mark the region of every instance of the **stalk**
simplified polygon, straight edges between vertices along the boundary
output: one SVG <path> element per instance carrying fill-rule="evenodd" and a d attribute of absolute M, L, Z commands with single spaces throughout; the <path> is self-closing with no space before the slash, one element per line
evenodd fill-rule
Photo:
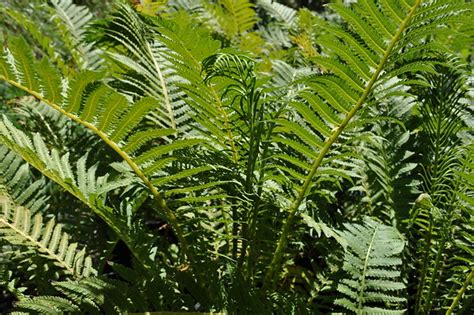
<path fill-rule="evenodd" d="M 455 308 L 456 308 L 468 286 L 473 279 L 474 281 L 474 268 L 472 268 L 470 273 L 467 277 L 461 288 L 458 292 L 451 305 L 448 310 L 447 309 L 446 315 L 451 315 L 453 312 Z"/>

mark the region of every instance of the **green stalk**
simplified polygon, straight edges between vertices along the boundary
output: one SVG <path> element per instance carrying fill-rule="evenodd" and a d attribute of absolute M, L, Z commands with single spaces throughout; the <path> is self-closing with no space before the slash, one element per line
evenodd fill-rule
<path fill-rule="evenodd" d="M 417 294 L 415 300 L 415 312 L 417 315 L 419 311 L 422 303 L 422 300 L 424 284 L 428 269 L 429 260 L 431 256 L 430 253 L 431 244 L 433 229 L 433 224 L 434 220 L 432 215 L 430 212 L 430 222 L 428 235 L 426 239 L 426 244 L 424 250 L 425 255 L 423 261 L 423 266 L 421 274 L 421 278 L 418 284 L 418 289 Z"/>
<path fill-rule="evenodd" d="M 364 104 L 372 91 L 372 89 L 385 66 L 392 51 L 411 20 L 417 9 L 421 4 L 422 0 L 417 0 L 401 25 L 385 51 L 383 56 L 376 70 L 373 74 L 365 90 L 353 108 L 345 117 L 340 126 L 336 128 L 329 138 L 327 138 L 321 150 L 313 163 L 312 168 L 307 176 L 303 185 L 299 192 L 297 197 L 288 211 L 289 213 L 287 218 L 283 225 L 282 231 L 270 264 L 264 279 L 263 288 L 273 288 L 275 284 L 275 278 L 280 272 L 283 255 L 286 249 L 291 228 L 293 225 L 298 209 L 300 206 L 311 186 L 312 181 L 324 158 L 329 151 L 332 145 L 338 138 L 350 121 Z"/>
<path fill-rule="evenodd" d="M 379 227 L 377 226 L 373 233 L 372 238 L 369 244 L 364 262 L 364 267 L 362 273 L 362 277 L 360 285 L 360 290 L 358 294 L 358 301 L 359 301 L 357 309 L 357 314 L 361 314 L 363 309 L 364 295 L 366 284 L 366 277 L 369 261 L 370 256 L 377 232 Z"/>
<path fill-rule="evenodd" d="M 266 169 L 265 166 L 265 162 L 268 158 L 269 148 L 271 141 L 270 141 L 273 134 L 273 130 L 277 124 L 274 122 L 284 111 L 284 106 L 277 111 L 275 116 L 270 119 L 269 127 L 265 130 L 266 134 L 262 141 L 262 152 L 260 160 L 261 164 L 259 167 L 259 172 L 257 186 L 256 200 L 251 210 L 251 216 L 249 219 L 249 228 L 247 240 L 247 243 L 253 244 L 256 237 L 256 226 L 258 218 L 258 213 L 261 206 L 263 189 L 263 180 Z M 255 251 L 256 253 L 255 245 L 248 247 L 247 264 L 247 278 L 252 284 L 254 276 L 254 270 L 256 266 L 255 261 Z M 263 115 L 264 109 L 261 109 L 261 116 L 260 120 L 263 124 Z"/>
<path fill-rule="evenodd" d="M 455 308 L 456 308 L 468 286 L 473 279 L 474 281 L 474 268 L 473 268 L 467 277 L 461 288 L 458 292 L 452 303 L 446 313 L 446 315 L 451 315 L 453 312 Z"/>
<path fill-rule="evenodd" d="M 246 89 L 250 89 L 249 98 L 247 102 L 252 111 L 248 118 L 250 126 L 250 134 L 249 151 L 247 163 L 245 186 L 245 192 L 250 198 L 253 194 L 253 190 L 254 176 L 253 176 L 258 159 L 261 147 L 261 141 L 263 129 L 262 124 L 263 124 L 262 120 L 264 107 L 262 103 L 259 108 L 260 93 L 255 91 L 255 85 L 256 81 L 252 80 L 251 86 L 245 86 Z M 250 239 L 249 224 L 251 224 L 251 218 L 255 217 L 255 211 L 257 211 L 259 199 L 260 201 L 259 195 L 257 195 L 257 199 L 254 200 L 253 205 L 248 212 L 246 217 L 243 221 L 242 232 L 242 248 L 239 259 L 238 266 L 241 267 L 246 257 L 249 240 Z"/>
<path fill-rule="evenodd" d="M 443 238 L 438 247 L 435 261 L 433 269 L 433 274 L 429 281 L 430 285 L 429 286 L 426 300 L 423 309 L 428 312 L 431 308 L 433 301 L 435 297 L 436 289 L 439 279 L 442 273 L 442 266 L 441 266 L 443 250 L 445 249 L 446 240 Z"/>

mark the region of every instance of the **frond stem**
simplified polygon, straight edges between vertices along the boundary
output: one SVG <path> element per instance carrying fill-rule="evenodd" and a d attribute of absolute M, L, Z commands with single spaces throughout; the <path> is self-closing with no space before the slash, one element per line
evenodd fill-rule
<path fill-rule="evenodd" d="M 433 227 L 434 221 L 432 213 L 430 211 L 430 217 L 428 235 L 425 242 L 425 246 L 424 251 L 425 255 L 423 260 L 423 264 L 422 271 L 420 277 L 421 278 L 418 285 L 419 286 L 415 300 L 415 313 L 418 313 L 421 307 L 423 294 L 424 286 L 425 279 L 427 275 L 431 251 L 430 251 L 433 232 Z"/>
<path fill-rule="evenodd" d="M 362 311 L 364 299 L 363 300 L 365 286 L 366 276 L 369 260 L 371 252 L 375 239 L 375 237 L 378 231 L 379 226 L 376 226 L 375 230 L 374 231 L 370 242 L 368 247 L 366 256 L 364 262 L 364 266 L 361 278 L 360 290 L 358 295 L 358 301 L 359 301 L 357 310 L 358 310 L 357 314 Z"/>
<path fill-rule="evenodd" d="M 215 90 L 211 86 L 210 90 L 212 91 L 212 95 L 216 101 L 217 107 L 221 114 L 224 121 L 224 127 L 226 130 L 227 136 L 229 140 L 229 144 L 232 152 L 233 161 L 237 166 L 239 159 L 239 155 L 237 151 L 237 149 L 234 142 L 234 137 L 231 130 L 228 115 L 224 108 L 223 107 L 222 103 Z"/>
<path fill-rule="evenodd" d="M 457 306 L 465 292 L 467 288 L 470 283 L 474 278 L 474 268 L 472 268 L 470 274 L 468 275 L 461 288 L 458 292 L 452 303 L 446 313 L 446 315 L 451 315 Z"/>
<path fill-rule="evenodd" d="M 146 47 L 154 66 L 159 78 L 161 86 L 162 86 L 162 92 L 164 100 L 169 116 L 171 124 L 171 129 L 176 129 L 176 124 L 173 111 L 171 105 L 167 86 L 163 76 L 160 68 L 156 60 L 153 56 L 153 54 L 151 50 L 151 48 L 148 42 L 144 42 L 146 43 Z"/>

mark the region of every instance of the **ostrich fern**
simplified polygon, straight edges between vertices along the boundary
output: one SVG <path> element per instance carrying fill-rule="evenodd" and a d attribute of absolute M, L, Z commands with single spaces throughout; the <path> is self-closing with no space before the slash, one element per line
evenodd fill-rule
<path fill-rule="evenodd" d="M 296 110 L 303 118 L 303 126 L 294 125 L 281 131 L 294 133 L 302 140 L 312 139 L 308 152 L 313 152 L 310 156 L 305 155 L 307 161 L 301 161 L 305 167 L 306 172 L 298 186 L 295 198 L 291 206 L 273 257 L 265 278 L 265 285 L 271 285 L 280 269 L 282 259 L 296 214 L 309 191 L 320 167 L 324 165 L 325 157 L 330 153 L 331 148 L 361 108 L 368 103 L 373 102 L 401 83 L 397 83 L 387 86 L 387 82 L 399 75 L 408 72 L 425 71 L 434 72 L 430 60 L 421 61 L 413 55 L 415 51 L 433 52 L 428 43 L 419 40 L 432 32 L 437 32 L 438 20 L 442 20 L 450 16 L 455 16 L 469 10 L 467 6 L 460 5 L 457 10 L 451 10 L 451 5 L 438 2 L 425 2 L 419 1 L 394 3 L 382 1 L 379 7 L 371 1 L 361 1 L 350 8 L 339 5 L 331 6 L 347 23 L 347 27 L 323 23 L 322 27 L 332 34 L 332 44 L 328 41 L 324 41 L 320 44 L 329 50 L 328 56 L 315 57 L 316 62 L 324 67 L 328 73 L 316 77 L 308 89 L 311 93 L 306 104 L 302 104 Z M 320 114 L 326 123 L 311 114 L 312 109 Z"/>
<path fill-rule="evenodd" d="M 268 1 L 226 0 L 209 2 L 175 1 L 146 8 L 119 3 L 105 19 L 95 19 L 88 9 L 63 0 L 35 6 L 52 14 L 58 34 L 55 40 L 36 30 L 22 11 L 2 5 L 2 13 L 23 27 L 27 36 L 6 36 L 0 58 L 0 82 L 24 95 L 2 107 L 4 114 L 0 122 L 1 184 L 5 186 L 0 246 L 26 246 L 76 277 L 60 278 L 35 292 L 29 288 L 26 295 L 17 295 L 19 310 L 46 311 L 134 312 L 180 310 L 289 313 L 301 308 L 309 313 L 342 307 L 356 313 L 401 313 L 406 306 L 404 257 L 404 232 L 410 242 L 407 250 L 423 254 L 421 273 L 413 276 L 417 284 L 409 283 L 408 290 L 417 289 L 416 311 L 423 313 L 441 307 L 438 294 L 450 295 L 445 309 L 456 310 L 466 291 L 472 290 L 470 264 L 448 260 L 444 252 L 450 232 L 459 240 L 471 236 L 468 160 L 462 154 L 454 160 L 445 152 L 460 144 L 456 137 L 470 123 L 460 124 L 458 114 L 472 115 L 473 111 L 414 105 L 413 101 L 434 103 L 443 86 L 437 86 L 439 70 L 456 66 L 448 47 L 436 39 L 453 26 L 462 28 L 473 6 L 463 1 L 384 0 L 328 5 L 338 18 L 315 16 L 306 10 L 298 12 Z M 390 174 L 412 176 L 417 164 L 401 161 L 408 169 L 389 170 L 372 169 L 381 184 L 382 205 L 383 223 L 360 214 L 362 222 L 352 223 L 344 213 L 345 188 L 360 184 L 360 164 L 379 165 L 384 162 L 376 150 L 391 150 L 371 139 L 368 158 L 357 155 L 365 138 L 353 135 L 384 123 L 377 113 L 378 104 L 394 105 L 411 102 L 407 116 L 424 116 L 423 130 L 435 151 L 434 160 L 425 165 L 422 189 L 434 199 L 431 209 L 415 206 L 408 219 L 391 199 L 396 188 Z M 54 222 L 61 222 L 61 213 L 41 230 L 41 213 L 54 197 L 51 188 L 89 210 L 100 223 L 106 245 L 83 264 L 82 255 Z M 442 206 L 453 213 L 451 200 L 466 210 L 453 219 L 463 223 L 457 231 L 434 230 Z M 415 237 L 437 245 L 435 252 L 410 244 Z M 445 278 L 457 284 L 455 291 L 447 292 L 436 283 Z M 460 272 L 446 276 L 440 272 L 445 262 L 459 267 Z M 461 104 L 455 88 L 446 91 L 447 103 Z M 323 289 L 339 292 L 334 304 L 328 303 Z M 310 238 L 303 223 L 318 232 L 317 245 Z M 296 273 L 306 282 L 307 293 L 299 292 Z M 74 141 L 57 141 L 65 135 L 91 145 L 91 149 Z M 449 191 L 449 202 L 444 199 L 448 181 L 460 189 Z M 298 262 L 298 247 L 311 262 Z M 30 212 L 19 206 L 30 207 L 36 214 L 32 228 Z M 446 79 L 465 77 L 465 73 L 449 73 Z M 401 139 L 395 150 L 404 151 L 405 139 Z M 23 160 L 35 169 L 31 176 Z M 434 132 L 440 123 L 446 133 Z M 467 248 L 463 242 L 456 243 L 460 249 Z M 380 138 L 391 136 L 379 130 Z M 421 226 L 420 236 L 412 229 Z M 401 134 L 416 135 L 412 129 Z M 29 183 L 32 188 L 19 191 Z M 11 260 L 20 255 L 13 251 Z"/>

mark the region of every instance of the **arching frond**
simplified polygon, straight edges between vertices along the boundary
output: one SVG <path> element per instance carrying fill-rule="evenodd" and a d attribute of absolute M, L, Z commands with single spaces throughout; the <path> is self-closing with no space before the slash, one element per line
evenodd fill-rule
<path fill-rule="evenodd" d="M 231 162 L 238 163 L 240 154 L 236 141 L 237 136 L 232 125 L 233 118 L 232 111 L 221 97 L 220 87 L 206 84 L 202 76 L 202 62 L 207 58 L 216 53 L 219 48 L 219 43 L 213 39 L 207 31 L 195 29 L 190 20 L 184 19 L 180 22 L 171 22 L 165 23 L 156 19 L 153 24 L 163 46 L 160 50 L 162 55 L 170 64 L 169 68 L 174 77 L 179 79 L 175 85 L 177 89 L 174 94 L 184 103 L 187 110 L 183 115 L 186 119 L 190 134 L 198 132 L 203 135 L 219 150 L 223 150 Z M 189 60 L 184 64 L 182 60 Z"/>
<path fill-rule="evenodd" d="M 157 108 L 147 117 L 159 126 L 176 129 L 180 135 L 187 137 L 193 136 L 199 131 L 204 131 L 213 143 L 231 154 L 235 161 L 236 151 L 226 108 L 219 98 L 217 90 L 204 84 L 201 74 L 201 61 L 216 52 L 220 45 L 205 28 L 196 28 L 189 16 L 183 12 L 178 14 L 174 20 L 165 20 L 157 18 L 150 18 L 143 22 L 135 12 L 124 7 L 119 9 L 111 19 L 103 31 L 102 41 L 119 47 L 124 46 L 127 52 L 113 53 L 111 57 L 121 64 L 119 80 L 124 84 L 121 88 L 128 93 L 136 95 L 147 95 L 158 99 Z M 141 35 L 142 40 L 141 45 L 131 41 L 131 37 L 136 41 L 137 35 L 124 36 L 119 34 L 130 34 L 139 27 L 144 32 L 149 31 L 146 39 Z M 148 44 L 150 51 L 145 51 Z"/>
<path fill-rule="evenodd" d="M 103 276 L 90 276 L 75 280 L 61 281 L 55 281 L 52 284 L 58 295 L 53 296 L 47 295 L 23 298 L 15 304 L 18 312 L 30 311 L 35 311 L 41 314 L 48 314 L 52 311 L 57 312 L 76 312 L 99 313 L 112 313 L 147 309 L 147 299 L 152 300 L 157 299 L 156 294 L 151 293 L 147 294 L 136 287 L 130 286 L 130 283 L 122 281 L 107 278 Z M 141 277 L 134 271 L 124 267 L 120 268 L 116 269 L 123 269 L 123 272 L 128 272 L 126 279 L 129 279 L 132 274 L 136 277 Z M 150 290 L 159 288 L 156 283 L 150 285 Z"/>
<path fill-rule="evenodd" d="M 0 124 L 1 136 L 1 141 L 12 150 L 22 156 L 24 160 L 37 169 L 43 174 L 61 186 L 67 191 L 86 205 L 104 220 L 130 248 L 135 257 L 144 264 L 148 266 L 148 259 L 147 254 L 138 252 L 134 243 L 132 234 L 139 232 L 127 227 L 126 218 L 117 216 L 111 208 L 105 205 L 104 196 L 109 191 L 130 184 L 136 180 L 132 177 L 120 177 L 112 181 L 107 180 L 108 176 L 96 177 L 97 166 L 87 167 L 87 155 L 78 160 L 74 168 L 69 161 L 69 154 L 60 155 L 57 150 L 50 150 L 40 136 L 36 133 L 31 140 L 25 133 L 17 129 L 5 118 Z M 148 249 L 141 249 L 146 252 Z"/>
<path fill-rule="evenodd" d="M 52 309 L 57 312 L 76 312 L 80 310 L 82 312 L 115 312 L 120 309 L 131 308 L 132 302 L 136 297 L 136 293 L 134 292 L 127 296 L 128 291 L 134 291 L 133 288 L 127 288 L 124 283 L 100 277 L 96 277 L 90 276 L 78 280 L 68 281 L 58 281 L 53 283 L 54 288 L 62 293 L 64 296 L 39 296 L 31 298 L 24 298 L 17 303 L 17 310 L 22 311 L 28 310 L 31 311 L 36 311 L 42 314 L 50 313 Z"/>
<path fill-rule="evenodd" d="M 23 38 L 12 39 L 2 59 L 4 66 L 0 78 L 33 96 L 78 124 L 84 126 L 100 138 L 103 142 L 117 153 L 128 165 L 130 169 L 148 188 L 156 200 L 159 208 L 163 211 L 167 219 L 176 230 L 181 244 L 187 244 L 174 213 L 169 209 L 155 185 L 151 181 L 151 177 L 163 175 L 160 170 L 167 165 L 162 162 L 170 163 L 173 159 L 167 159 L 172 152 L 192 147 L 204 142 L 203 138 L 183 139 L 149 149 L 144 146 L 144 141 L 134 136 L 135 128 L 156 105 L 158 101 L 154 98 L 143 98 L 133 105 L 128 102 L 127 98 L 100 82 L 101 76 L 98 72 L 87 71 L 80 73 L 71 84 L 64 80 L 60 80 L 60 76 L 52 71 L 48 77 L 40 77 L 37 70 L 42 66 L 35 62 Z M 167 128 L 157 132 L 148 132 L 146 137 L 149 141 L 157 141 L 168 142 L 163 137 L 175 133 L 174 129 Z M 11 141 L 23 147 L 31 148 L 31 144 L 20 135 L 20 142 Z M 62 89 L 53 82 L 59 80 L 65 84 Z M 3 134 L 8 137 L 11 127 L 6 127 Z M 66 96 L 60 93 L 60 89 L 67 91 Z M 34 164 L 34 158 L 27 161 Z M 201 171 L 207 171 L 207 168 L 200 168 Z M 12 137 L 16 137 L 18 133 L 14 132 Z M 183 245 L 183 251 L 186 251 L 186 245 Z"/>
<path fill-rule="evenodd" d="M 120 52 L 108 52 L 108 55 L 119 65 L 118 80 L 125 86 L 124 91 L 137 97 L 148 96 L 156 100 L 155 108 L 152 113 L 156 116 L 154 121 L 159 127 L 177 129 L 176 115 L 179 110 L 179 104 L 176 104 L 170 97 L 172 87 L 169 84 L 163 57 L 160 55 L 157 44 L 147 31 L 147 27 L 138 15 L 128 6 L 122 5 L 114 14 L 107 26 L 101 29 L 104 34 L 104 40 L 108 40 L 116 45 L 121 47 Z"/>
<path fill-rule="evenodd" d="M 21 308 L 22 308 L 39 313 L 40 314 L 45 314 L 53 312 L 59 312 L 57 313 L 66 312 L 77 312 L 81 310 L 67 299 L 61 297 L 53 296 L 40 296 L 33 298 L 29 299 L 25 299 L 21 301 L 16 305 Z"/>

